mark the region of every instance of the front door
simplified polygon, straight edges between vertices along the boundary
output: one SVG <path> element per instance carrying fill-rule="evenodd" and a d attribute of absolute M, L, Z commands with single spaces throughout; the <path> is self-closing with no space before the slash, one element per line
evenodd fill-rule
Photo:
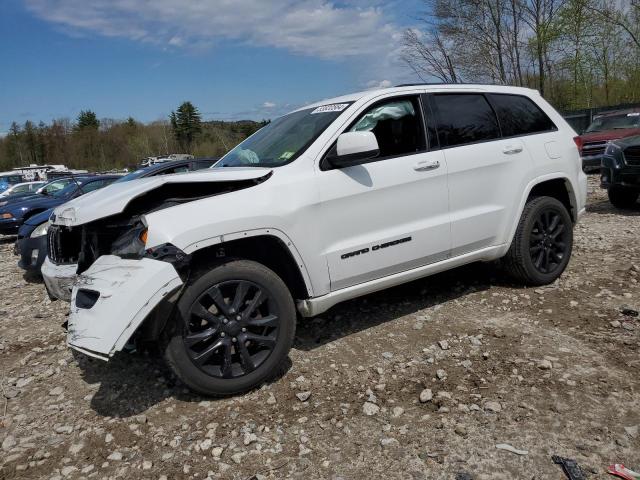
<path fill-rule="evenodd" d="M 380 154 L 375 161 L 345 168 L 320 171 L 318 175 L 321 200 L 321 218 L 319 224 L 323 226 L 322 239 L 333 291 L 445 259 L 449 253 L 451 239 L 448 207 L 447 166 L 442 150 L 428 151 L 420 96 L 403 96 L 384 99 L 368 106 L 346 131 L 372 131 L 377 138 Z"/>

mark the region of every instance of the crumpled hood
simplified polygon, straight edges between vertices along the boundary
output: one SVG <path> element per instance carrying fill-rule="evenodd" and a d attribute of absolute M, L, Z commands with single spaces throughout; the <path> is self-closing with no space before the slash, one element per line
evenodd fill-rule
<path fill-rule="evenodd" d="M 53 223 L 69 226 L 85 224 L 95 220 L 117 214 L 123 211 L 132 200 L 148 192 L 167 184 L 211 183 L 253 180 L 263 177 L 270 173 L 272 169 L 259 167 L 225 167 L 223 168 L 215 168 L 183 173 L 157 176 L 113 184 L 106 187 L 84 195 L 66 203 L 54 210 L 55 219 Z"/>

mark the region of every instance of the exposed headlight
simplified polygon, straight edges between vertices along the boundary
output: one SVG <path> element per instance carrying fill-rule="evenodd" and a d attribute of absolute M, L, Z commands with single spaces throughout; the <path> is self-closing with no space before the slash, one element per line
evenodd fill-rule
<path fill-rule="evenodd" d="M 619 152 L 621 151 L 621 147 L 619 146 L 615 143 L 611 141 L 607 143 L 607 146 L 605 151 L 605 155 L 614 156 Z"/>
<path fill-rule="evenodd" d="M 0 215 L 0 218 L 5 219 L 12 219 L 13 217 L 14 216 L 10 213 L 4 213 Z"/>
<path fill-rule="evenodd" d="M 31 234 L 30 237 L 33 238 L 42 236 L 47 234 L 48 228 L 51 223 L 52 222 L 48 221 L 37 226 Z"/>
<path fill-rule="evenodd" d="M 141 222 L 139 222 L 115 240 L 111 246 L 111 254 L 126 258 L 138 259 L 144 257 L 147 237 L 147 227 Z"/>
<path fill-rule="evenodd" d="M 75 223 L 76 219 L 76 213 L 75 208 L 71 207 L 65 209 L 59 214 L 57 216 L 57 222 L 63 225 L 67 226 L 71 226 Z"/>

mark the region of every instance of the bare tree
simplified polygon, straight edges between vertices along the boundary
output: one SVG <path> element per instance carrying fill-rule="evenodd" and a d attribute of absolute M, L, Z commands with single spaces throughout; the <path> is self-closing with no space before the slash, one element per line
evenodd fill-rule
<path fill-rule="evenodd" d="M 439 34 L 435 33 L 428 34 L 425 42 L 421 33 L 412 29 L 407 29 L 404 34 L 404 47 L 402 55 L 402 59 L 416 74 L 423 81 L 430 78 L 435 78 L 446 83 L 457 83 L 459 80 L 459 76 L 454 65 L 449 49 Z"/>
<path fill-rule="evenodd" d="M 640 49 L 640 0 L 631 0 L 628 2 L 624 1 L 620 2 L 606 2 L 592 7 L 592 11 L 600 16 L 608 22 L 621 28 L 629 37 L 636 47 Z"/>
<path fill-rule="evenodd" d="M 552 42 L 557 39 L 557 31 L 554 27 L 558 12 L 565 2 L 565 0 L 523 0 L 524 21 L 532 31 L 533 35 L 532 41 L 534 45 L 538 79 L 538 87 L 541 94 L 545 94 L 546 79 L 548 58 Z"/>

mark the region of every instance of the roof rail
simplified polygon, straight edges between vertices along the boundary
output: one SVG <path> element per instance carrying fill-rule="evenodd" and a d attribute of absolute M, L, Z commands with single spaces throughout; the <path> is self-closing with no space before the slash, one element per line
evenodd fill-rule
<path fill-rule="evenodd" d="M 434 85 L 450 85 L 453 83 L 441 82 L 419 82 L 415 83 L 407 83 L 395 85 L 395 87 L 407 87 L 413 86 Z"/>
<path fill-rule="evenodd" d="M 494 84 L 487 83 L 467 82 L 420 82 L 416 83 L 410 83 L 395 85 L 395 87 L 425 86 L 450 85 L 468 85 L 489 86 L 509 86 L 507 85 L 494 83 Z"/>

